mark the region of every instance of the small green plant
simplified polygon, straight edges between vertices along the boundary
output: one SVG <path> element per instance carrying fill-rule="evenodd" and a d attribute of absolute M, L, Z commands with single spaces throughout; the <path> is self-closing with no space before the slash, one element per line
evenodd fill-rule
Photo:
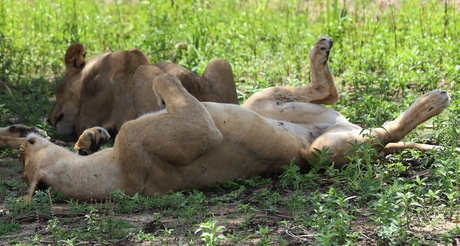
<path fill-rule="evenodd" d="M 261 226 L 259 223 L 258 228 L 258 229 L 255 234 L 261 237 L 260 242 L 259 240 L 259 245 L 271 245 L 273 242 L 270 238 L 269 236 L 270 230 L 268 226 Z"/>
<path fill-rule="evenodd" d="M 142 241 L 149 241 L 151 243 L 155 242 L 158 239 L 155 236 L 149 233 L 146 233 L 142 231 L 139 231 L 138 235 L 137 233 L 137 240 Z"/>
<path fill-rule="evenodd" d="M 441 191 L 442 190 L 437 190 L 433 191 L 432 189 L 429 189 L 427 193 L 424 195 L 429 199 L 430 203 L 430 212 L 433 212 L 438 209 L 435 206 L 435 202 L 439 200 L 440 198 L 439 194 Z"/>
<path fill-rule="evenodd" d="M 41 234 L 37 233 L 35 233 L 35 234 L 29 237 L 28 240 L 30 240 L 30 244 L 33 245 L 41 245 L 42 240 L 43 238 Z"/>
<path fill-rule="evenodd" d="M 252 219 L 255 215 L 255 213 L 252 208 L 250 204 L 243 204 L 239 203 L 238 206 L 237 210 L 243 212 L 243 222 L 238 227 L 243 229 L 246 228 L 252 224 Z"/>
<path fill-rule="evenodd" d="M 61 241 L 66 240 L 66 231 L 64 228 L 59 227 L 59 220 L 56 218 L 54 218 L 48 221 L 47 230 L 49 230 L 51 232 L 51 236 L 54 245 L 59 245 Z"/>
<path fill-rule="evenodd" d="M 352 222 L 354 218 L 353 211 L 351 208 L 350 203 L 356 196 L 346 197 L 341 191 L 331 187 L 326 194 L 321 194 L 316 191 L 313 195 L 313 211 L 315 212 L 313 216 L 317 224 L 313 226 L 317 229 L 315 239 L 325 245 L 334 245 L 356 243 L 359 233 L 355 231 L 351 228 Z"/>
<path fill-rule="evenodd" d="M 132 211 L 140 206 L 140 199 L 138 194 L 131 196 L 124 194 L 124 192 L 119 189 L 114 190 L 116 191 L 111 192 L 112 197 L 115 202 L 115 208 L 114 206 L 115 211 L 122 213 L 128 212 Z"/>
<path fill-rule="evenodd" d="M 281 176 L 280 183 L 283 188 L 292 187 L 296 190 L 294 191 L 298 191 L 301 189 L 302 185 L 303 178 L 301 173 L 300 172 L 300 168 L 296 165 L 294 163 L 295 159 L 292 159 L 289 164 L 282 167 L 284 170 L 283 174 L 281 174 Z"/>
<path fill-rule="evenodd" d="M 279 199 L 281 195 L 276 191 L 272 191 L 267 189 L 268 190 L 264 190 L 262 193 L 258 194 L 257 194 L 252 198 L 256 199 L 261 200 L 262 205 L 265 210 L 270 212 L 273 213 L 277 213 L 278 209 L 277 208 L 278 202 L 279 204 Z"/>
<path fill-rule="evenodd" d="M 160 240 L 162 245 L 169 245 L 170 238 L 172 233 L 174 230 L 175 229 L 170 229 L 166 228 L 164 229 L 158 230 L 164 234 L 164 238 L 163 238 Z"/>
<path fill-rule="evenodd" d="M 211 220 L 210 221 L 204 222 L 203 222 L 198 225 L 200 227 L 195 231 L 195 235 L 196 234 L 201 232 L 200 237 L 205 244 L 209 246 L 213 246 L 218 244 L 221 241 L 226 241 L 227 237 L 224 235 L 220 234 L 221 231 L 225 229 L 225 227 L 223 226 L 217 226 L 217 221 Z"/>
<path fill-rule="evenodd" d="M 60 199 L 60 193 L 53 193 L 56 195 L 54 196 L 51 195 L 51 189 L 49 188 L 43 191 L 39 190 L 35 191 L 34 197 L 33 197 L 32 201 L 26 201 L 20 196 L 16 196 L 18 194 L 12 193 L 5 198 L 5 206 L 9 212 L 8 216 L 10 216 L 13 218 L 23 214 L 30 216 L 32 216 L 38 213 L 43 214 L 50 215 L 51 213 L 52 199 Z"/>
<path fill-rule="evenodd" d="M 67 201 L 70 206 L 71 206 L 73 215 L 74 214 L 80 214 L 85 213 L 90 205 L 87 204 L 89 203 L 84 202 L 80 202 L 76 200 L 72 199 L 70 199 Z"/>
<path fill-rule="evenodd" d="M 458 193 L 459 192 L 453 191 L 455 192 L 445 193 L 444 194 L 448 200 L 448 205 L 449 209 L 448 214 L 449 212 L 449 217 L 453 219 L 454 215 L 458 217 L 454 219 L 457 221 L 459 221 L 459 217 L 458 219 L 459 214 L 457 213 L 456 215 L 455 212 L 459 210 L 455 210 L 454 208 L 454 204 L 456 204 Z"/>
<path fill-rule="evenodd" d="M 99 233 L 102 229 L 102 225 L 101 224 L 102 220 L 101 216 L 98 212 L 96 208 L 93 206 L 89 206 L 89 213 L 84 216 L 87 223 L 86 230 L 88 234 L 87 235 L 88 237 L 92 237 L 94 235 L 99 235 Z"/>
<path fill-rule="evenodd" d="M 401 204 L 404 208 L 404 212 L 406 220 L 405 222 L 408 227 L 410 226 L 411 222 L 411 208 L 415 206 L 421 207 L 421 205 L 416 201 L 414 201 L 415 195 L 411 191 L 406 189 L 404 192 L 398 192 L 396 193 L 396 197 L 398 204 Z"/>
<path fill-rule="evenodd" d="M 378 234 L 382 242 L 389 242 L 393 244 L 399 243 L 402 239 L 401 235 L 407 235 L 407 230 L 404 226 L 403 218 L 404 218 L 405 207 L 398 206 L 398 199 L 397 194 L 403 191 L 403 187 L 396 179 L 395 182 L 386 190 L 376 194 L 377 200 L 375 200 L 371 206 L 372 209 L 370 214 L 372 219 L 377 225 Z"/>
<path fill-rule="evenodd" d="M 16 231 L 22 227 L 17 223 L 13 221 L 9 223 L 6 222 L 2 220 L 0 220 L 0 235 L 4 235 L 9 234 Z"/>

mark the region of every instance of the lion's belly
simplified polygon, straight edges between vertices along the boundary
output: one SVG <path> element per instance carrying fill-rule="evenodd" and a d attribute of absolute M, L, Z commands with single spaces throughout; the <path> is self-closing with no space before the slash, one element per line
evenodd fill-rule
<path fill-rule="evenodd" d="M 301 165 L 306 164 L 300 159 L 301 145 L 297 137 L 293 135 L 291 131 L 286 129 L 284 125 L 272 120 L 267 119 L 251 111 L 242 108 L 238 106 L 223 106 L 221 107 L 206 107 L 210 113 L 217 127 L 223 135 L 223 139 L 222 143 L 195 160 L 189 165 L 181 169 L 185 177 L 184 182 L 188 188 L 200 188 L 221 181 L 247 177 L 272 173 L 280 173 L 283 165 L 287 165 L 292 158 L 296 158 L 297 164 Z"/>
<path fill-rule="evenodd" d="M 306 161 L 300 156 L 309 145 L 327 126 L 322 126 L 303 124 L 297 124 L 265 118 L 254 112 L 235 105 L 204 103 L 217 128 L 222 135 L 222 141 L 199 156 L 184 163 L 171 163 L 147 147 L 153 143 L 161 145 L 165 138 L 158 139 L 161 134 L 156 134 L 155 130 L 147 126 L 151 119 L 144 118 L 125 124 L 116 139 L 115 148 L 119 152 L 130 152 L 125 155 L 120 155 L 123 171 L 127 177 L 126 182 L 138 188 L 137 192 L 151 195 L 156 192 L 160 193 L 187 188 L 201 188 L 224 180 L 228 180 L 272 173 L 282 173 L 282 165 L 287 165 L 294 157 L 298 166 L 306 165 Z M 173 133 L 179 132 L 188 136 L 187 141 L 194 142 L 192 138 L 197 137 L 196 144 L 202 144 L 202 138 L 195 131 L 204 129 L 192 129 L 195 134 L 186 134 L 187 130 L 183 128 Z M 181 153 L 188 151 L 183 149 L 172 150 L 170 151 Z M 206 131 L 201 134 L 208 134 Z"/>

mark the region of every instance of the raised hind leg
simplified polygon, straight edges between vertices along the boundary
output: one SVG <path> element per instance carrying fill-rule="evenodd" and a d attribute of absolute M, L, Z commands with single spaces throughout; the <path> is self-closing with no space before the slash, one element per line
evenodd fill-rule
<path fill-rule="evenodd" d="M 187 165 L 217 145 L 220 144 L 223 138 L 222 134 L 216 126 L 209 113 L 198 100 L 185 90 L 180 81 L 173 74 L 165 73 L 155 77 L 152 82 L 152 86 L 159 103 L 164 103 L 166 109 L 142 116 L 136 120 L 125 123 L 122 128 L 117 137 L 118 142 L 124 142 L 130 148 L 137 148 L 145 150 L 151 156 L 160 160 L 176 166 Z M 137 131 L 143 131 L 139 138 Z M 142 145 L 139 147 L 132 147 L 138 144 Z M 137 136 L 133 139 L 133 135 Z"/>
<path fill-rule="evenodd" d="M 329 53 L 333 44 L 331 37 L 322 37 L 316 42 L 314 47 L 310 53 L 310 59 L 312 74 L 312 80 L 310 84 L 302 86 L 278 86 L 265 89 L 251 96 L 242 106 L 246 108 L 254 111 L 268 118 L 281 119 L 283 117 L 280 113 L 279 106 L 290 102 L 306 102 L 318 104 L 333 104 L 337 102 L 339 98 L 337 90 L 335 86 L 334 79 L 327 62 L 329 57 Z"/>
<path fill-rule="evenodd" d="M 387 144 L 392 143 L 397 143 L 412 130 L 420 124 L 440 113 L 449 106 L 450 100 L 447 91 L 435 90 L 420 97 L 405 111 L 398 117 L 394 120 L 386 123 L 380 128 L 375 128 L 368 131 L 363 131 L 359 128 L 354 128 L 349 126 L 339 125 L 334 126 L 327 130 L 322 136 L 315 140 L 306 153 L 306 157 L 312 158 L 316 148 L 319 149 L 329 148 L 329 151 L 336 154 L 329 159 L 334 161 L 335 165 L 339 167 L 349 162 L 346 156 L 347 152 L 352 151 L 354 147 L 349 143 L 356 143 L 371 142 L 376 140 L 380 143 L 373 146 L 379 151 L 384 149 L 388 145 L 388 149 L 397 147 L 401 148 L 402 144 Z M 422 152 L 426 146 L 416 145 L 408 145 L 408 147 L 421 148 Z"/>

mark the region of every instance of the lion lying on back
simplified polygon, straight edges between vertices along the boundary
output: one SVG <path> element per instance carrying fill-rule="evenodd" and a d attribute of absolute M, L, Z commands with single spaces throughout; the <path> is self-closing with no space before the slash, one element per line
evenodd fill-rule
<path fill-rule="evenodd" d="M 30 134 L 20 150 L 20 160 L 23 166 L 23 175 L 29 187 L 26 199 L 31 199 L 36 189 L 50 188 L 61 191 L 64 199 L 88 200 L 93 199 L 105 200 L 113 190 L 120 189 L 130 195 L 137 193 L 149 196 L 189 188 L 202 188 L 221 181 L 272 173 L 282 173 L 282 167 L 295 157 L 295 164 L 305 171 L 311 167 L 306 158 L 312 158 L 316 149 L 329 148 L 335 155 L 327 157 L 338 167 L 348 163 L 346 153 L 354 148 L 348 143 L 378 141 L 383 145 L 373 144 L 376 149 L 403 148 L 407 145 L 397 142 L 418 125 L 441 112 L 450 105 L 447 92 L 436 90 L 423 95 L 395 120 L 387 122 L 384 126 L 365 131 L 332 109 L 319 105 L 319 103 L 330 104 L 337 102 L 338 94 L 327 62 L 332 44 L 331 38 L 323 37 L 318 40 L 310 53 L 312 80 L 310 84 L 302 86 L 284 86 L 269 88 L 255 94 L 242 106 L 199 101 L 187 92 L 176 77 L 167 73 L 155 76 L 151 82 L 159 102 L 165 102 L 166 109 L 146 115 L 123 124 L 115 140 L 114 146 L 84 157 L 62 148 L 35 134 Z M 92 143 L 101 139 L 90 139 L 81 148 L 90 148 Z M 409 146 L 423 149 L 431 147 L 420 144 Z M 95 127 L 84 133 L 91 133 L 103 129 Z M 149 67 L 144 73 L 155 73 L 155 68 Z M 82 136 L 103 136 L 105 134 L 89 134 Z"/>
<path fill-rule="evenodd" d="M 148 58 L 142 51 L 135 49 L 105 53 L 85 62 L 86 50 L 81 43 L 73 43 L 68 49 L 65 55 L 66 70 L 64 79 L 59 85 L 56 96 L 56 102 L 49 116 L 50 122 L 60 134 L 69 135 L 76 131 L 78 136 L 87 128 L 100 125 L 106 129 L 113 129 L 116 133 L 124 122 L 134 119 L 146 113 L 159 110 L 161 106 L 157 102 L 155 95 L 151 88 L 151 81 L 154 76 L 166 72 L 175 75 L 186 89 L 190 93 L 200 101 L 207 101 L 238 104 L 232 69 L 229 63 L 221 59 L 215 59 L 210 62 L 201 77 L 178 65 L 165 62 L 154 64 L 154 68 L 150 67 Z"/>

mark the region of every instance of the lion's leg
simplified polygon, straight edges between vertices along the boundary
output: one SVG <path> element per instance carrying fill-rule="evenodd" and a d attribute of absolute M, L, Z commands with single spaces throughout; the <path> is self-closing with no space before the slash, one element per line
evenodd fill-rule
<path fill-rule="evenodd" d="M 205 99 L 199 101 L 207 101 L 227 103 L 238 104 L 238 99 L 236 91 L 235 82 L 233 72 L 230 64 L 225 60 L 218 58 L 212 60 L 208 65 L 204 71 L 202 75 L 203 79 L 207 81 L 207 88 L 210 92 Z"/>
<path fill-rule="evenodd" d="M 430 118 L 440 113 L 449 106 L 449 97 L 446 91 L 435 90 L 420 97 L 404 112 L 394 120 L 386 123 L 382 128 L 375 128 L 368 131 L 363 131 L 359 129 L 343 129 L 340 125 L 332 127 L 328 130 L 312 144 L 306 153 L 306 157 L 312 158 L 316 148 L 319 149 L 329 148 L 329 151 L 337 154 L 330 159 L 335 161 L 335 166 L 341 166 L 349 162 L 345 156 L 348 152 L 353 150 L 352 143 L 374 142 L 373 147 L 379 151 L 384 149 L 384 147 L 390 143 L 396 143 L 417 126 Z M 425 146 L 419 145 L 410 145 L 414 148 L 420 147 L 422 151 Z M 397 144 L 395 145 L 389 145 L 389 147 L 403 147 Z"/>
<path fill-rule="evenodd" d="M 156 66 L 148 65 L 139 66 L 132 78 L 132 88 L 134 97 L 130 96 L 128 100 L 133 100 L 134 107 L 135 111 L 135 115 L 131 119 L 137 118 L 147 113 L 160 110 L 164 108 L 163 102 L 159 100 L 161 98 L 152 97 L 152 87 L 151 83 L 154 78 L 159 75 L 164 73 L 164 71 Z M 118 130 L 122 127 L 118 126 Z M 129 119 L 126 116 L 125 119 Z"/>
<path fill-rule="evenodd" d="M 331 105 L 336 103 L 339 99 L 339 95 L 335 84 L 333 76 L 328 65 L 329 54 L 333 44 L 331 37 L 321 37 L 315 44 L 314 48 L 310 52 L 310 59 L 312 75 L 312 79 L 311 83 L 301 87 L 295 91 L 299 98 L 300 98 L 304 101 L 320 104 L 327 104 Z"/>
<path fill-rule="evenodd" d="M 39 132 L 34 128 L 36 127 L 31 127 L 20 124 L 16 125 L 14 125 L 6 127 L 0 127 L 0 135 L 14 138 L 26 137 L 29 133 L 35 133 Z"/>
<path fill-rule="evenodd" d="M 27 195 L 24 196 L 24 200 L 26 200 L 30 201 L 32 198 L 39 185 L 40 180 L 42 180 L 43 179 L 45 175 L 43 173 L 39 172 L 38 173 L 34 175 L 33 180 L 32 179 L 28 185 L 29 187 Z"/>
<path fill-rule="evenodd" d="M 25 138 L 19 138 L 0 136 L 0 149 L 2 149 L 8 147 L 15 149 L 19 149 L 20 147 L 26 140 Z"/>
<path fill-rule="evenodd" d="M 23 125 L 11 125 L 13 126 L 5 127 L 1 127 L 0 130 L 0 149 L 4 148 L 8 146 L 15 149 L 19 149 L 21 145 L 25 140 L 25 138 L 28 134 L 33 132 L 35 133 L 38 131 L 33 127 L 31 127 Z"/>
<path fill-rule="evenodd" d="M 329 57 L 329 53 L 333 43 L 331 38 L 327 37 L 321 37 L 316 43 L 310 54 L 310 59 L 312 74 L 312 80 L 310 84 L 302 86 L 282 86 L 267 88 L 251 96 L 242 106 L 270 118 L 277 118 L 276 116 L 272 116 L 272 114 L 278 115 L 278 106 L 288 102 L 308 102 L 320 104 L 333 104 L 337 102 L 339 98 L 337 90 L 335 86 L 334 79 L 327 62 Z"/>
<path fill-rule="evenodd" d="M 24 200 L 29 201 L 31 201 L 36 189 L 38 182 L 34 180 L 35 181 L 32 181 L 29 185 L 29 187 L 27 195 L 24 196 Z"/>
<path fill-rule="evenodd" d="M 149 153 L 152 158 L 158 158 L 173 165 L 188 165 L 194 160 L 208 151 L 212 148 L 221 143 L 223 136 L 215 124 L 209 113 L 199 101 L 189 93 L 185 89 L 174 75 L 166 73 L 155 77 L 152 82 L 152 86 L 155 93 L 164 103 L 166 110 L 145 115 L 136 120 L 125 123 L 118 135 L 115 143 L 115 147 L 120 148 L 125 144 L 133 148 L 133 141 L 136 146 L 139 145 L 138 149 Z M 142 129 L 142 135 L 138 132 Z"/>
<path fill-rule="evenodd" d="M 86 129 L 80 136 L 77 142 L 75 143 L 74 148 L 74 152 L 79 154 L 82 155 L 88 155 L 93 154 L 93 153 L 98 151 L 103 144 L 105 144 L 110 137 L 109 133 L 104 128 L 100 127 L 91 127 L 93 128 Z"/>
<path fill-rule="evenodd" d="M 405 111 L 398 117 L 395 120 L 385 123 L 382 128 L 379 128 L 372 130 L 372 134 L 378 137 L 383 144 L 393 143 L 400 140 L 412 130 L 420 124 L 434 116 L 439 114 L 450 105 L 450 98 L 447 91 L 435 90 L 425 94 L 420 97 Z"/>
<path fill-rule="evenodd" d="M 422 152 L 426 152 L 432 150 L 439 150 L 443 148 L 441 146 L 426 144 L 410 142 L 398 142 L 396 143 L 390 143 L 385 146 L 382 150 L 382 151 L 385 155 L 390 154 L 392 154 L 400 152 L 405 149 L 416 149 Z"/>

